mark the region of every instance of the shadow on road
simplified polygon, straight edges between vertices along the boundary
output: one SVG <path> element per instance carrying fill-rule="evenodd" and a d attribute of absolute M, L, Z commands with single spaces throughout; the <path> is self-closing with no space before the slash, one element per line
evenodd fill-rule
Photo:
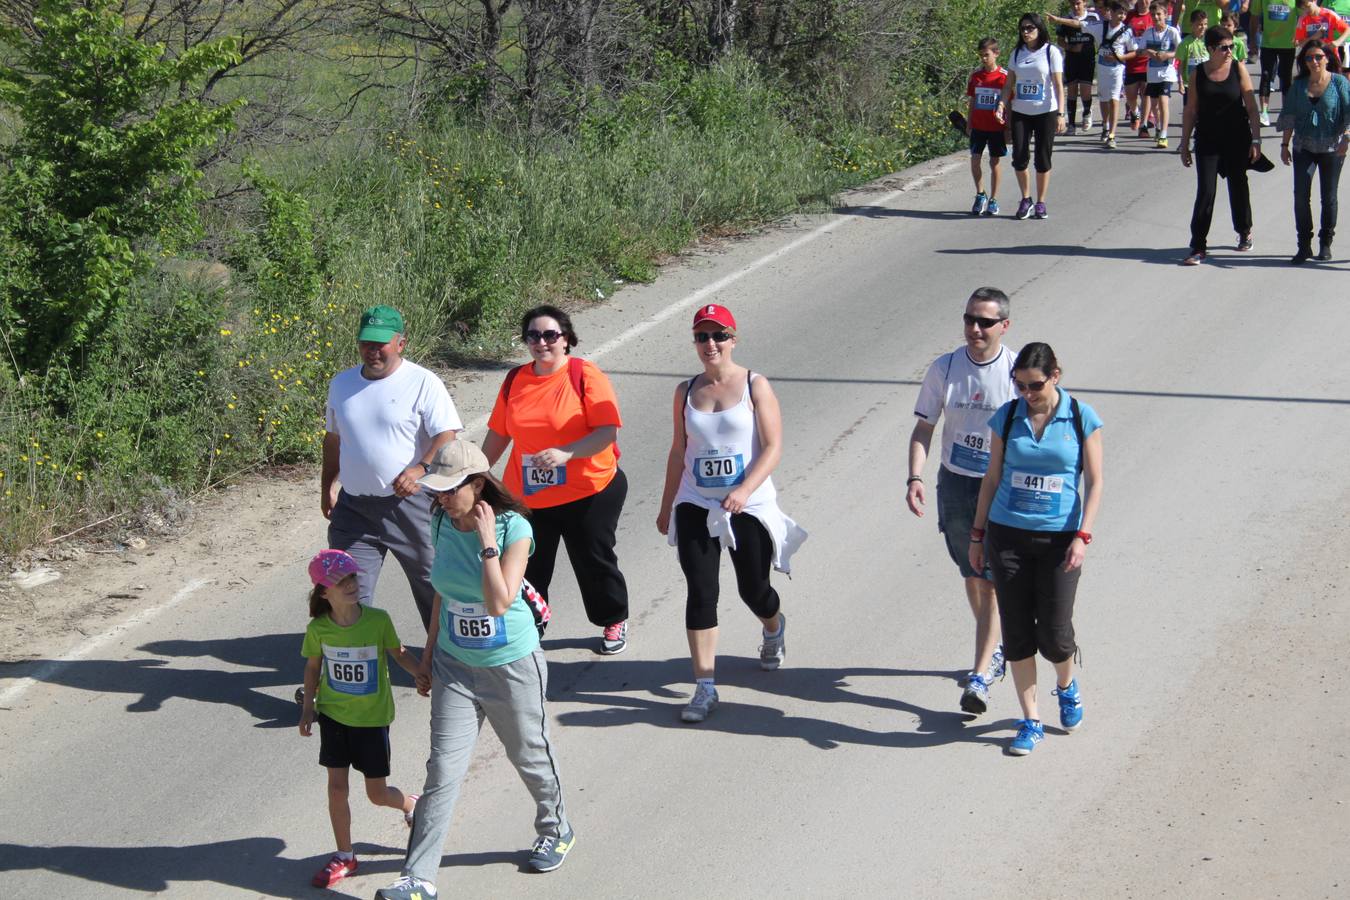
<path fill-rule="evenodd" d="M 977 220 L 981 217 L 972 216 L 968 211 L 940 210 L 935 211 L 865 205 L 840 207 L 833 210 L 834 214 L 876 219 L 901 217 L 934 220 Z M 987 217 L 993 220 L 1001 217 Z"/>
<path fill-rule="evenodd" d="M 180 640 L 154 641 L 137 649 L 161 657 L 186 658 L 212 658 L 249 671 L 175 667 L 165 658 L 122 660 L 34 660 L 0 666 L 0 680 L 26 678 L 97 693 L 139 695 L 126 706 L 128 713 L 158 712 L 170 698 L 237 706 L 257 720 L 255 728 L 293 728 L 298 721 L 299 710 L 287 691 L 280 699 L 264 692 L 265 688 L 297 688 L 303 681 L 304 660 L 300 655 L 302 634 L 276 634 L 202 641 Z M 393 685 L 412 688 L 414 682 L 399 666 L 391 664 L 389 668 Z"/>
<path fill-rule="evenodd" d="M 323 864 L 327 855 L 296 859 L 282 857 L 286 842 L 276 837 L 259 837 L 177 847 L 105 847 L 70 845 L 33 847 L 0 842 L 0 873 L 43 870 L 129 890 L 159 893 L 177 885 L 181 889 L 194 883 L 227 885 L 261 896 L 293 898 L 314 897 L 319 892 L 309 884 L 312 876 Z M 360 861 L 359 876 L 385 873 L 395 878 L 402 868 L 405 849 L 358 842 L 353 847 Z M 507 864 L 528 872 L 526 850 L 443 855 L 440 868 L 477 867 L 493 864 Z"/>
<path fill-rule="evenodd" d="M 590 662 L 550 664 L 550 694 L 564 702 L 593 704 L 606 709 L 560 713 L 559 722 L 565 726 L 606 727 L 640 724 L 682 729 L 703 729 L 750 736 L 797 738 L 823 750 L 846 744 L 918 749 L 957 743 L 982 743 L 1001 748 L 1012 726 L 1011 720 L 966 724 L 971 718 L 957 711 L 931 710 L 894 697 L 869 695 L 851 690 L 848 678 L 936 678 L 954 681 L 962 672 L 858 667 L 822 668 L 784 668 L 772 673 L 761 671 L 756 658 L 718 656 L 718 685 L 722 700 L 716 712 L 702 725 L 683 724 L 679 715 L 688 698 L 690 671 L 688 658 L 661 660 L 611 660 L 600 665 Z M 845 703 L 873 707 L 890 713 L 897 730 L 870 730 L 825 719 L 792 715 L 774 707 L 742 702 L 749 692 L 823 703 Z M 618 691 L 647 691 L 651 697 L 619 695 Z M 898 730 L 910 727 L 910 717 L 918 718 L 911 730 Z"/>
<path fill-rule="evenodd" d="M 979 255 L 992 254 L 1018 256 L 1081 257 L 1126 260 L 1178 267 L 1188 251 L 1184 248 L 1111 247 L 1043 244 L 1022 244 L 1017 245 L 938 249 L 936 253 L 956 255 Z M 1288 258 L 1282 255 L 1236 254 L 1232 256 L 1215 256 L 1212 251 L 1204 265 L 1221 268 L 1264 267 L 1289 267 Z"/>

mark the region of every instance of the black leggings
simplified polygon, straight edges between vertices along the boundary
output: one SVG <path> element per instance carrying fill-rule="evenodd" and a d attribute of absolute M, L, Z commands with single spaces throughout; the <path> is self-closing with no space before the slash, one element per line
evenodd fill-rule
<path fill-rule="evenodd" d="M 1031 155 L 1031 141 L 1034 133 L 1035 139 L 1035 154 L 1034 165 L 1037 172 L 1043 173 L 1051 171 L 1051 159 L 1058 118 L 1058 112 L 1051 112 L 1038 115 L 1026 115 L 1014 111 L 1012 115 L 1012 168 L 1017 171 L 1026 171 Z"/>
<path fill-rule="evenodd" d="M 1240 144 L 1240 137 L 1226 156 L 1197 149 L 1194 161 L 1197 178 L 1197 189 L 1191 224 L 1191 250 L 1205 252 L 1216 199 L 1218 174 L 1221 162 L 1225 171 L 1233 229 L 1240 235 L 1250 234 L 1253 225 L 1247 174 L 1247 145 Z"/>
<path fill-rule="evenodd" d="M 1070 572 L 1063 571 L 1063 560 L 1076 532 L 1040 532 L 1006 526 L 990 521 L 985 539 L 995 587 L 1002 628 L 1002 639 L 1006 660 L 1015 661 L 1034 656 L 1038 650 L 1051 663 L 1060 663 L 1072 657 L 1077 647 L 1072 617 L 1081 567 Z"/>
<path fill-rule="evenodd" d="M 1291 88 L 1295 51 L 1291 48 L 1273 48 L 1263 47 L 1260 52 L 1260 60 L 1261 72 L 1259 86 L 1259 92 L 1262 97 L 1268 97 L 1271 92 L 1273 78 L 1278 67 L 1282 95 L 1287 93 Z"/>
<path fill-rule="evenodd" d="M 597 626 L 606 626 L 625 621 L 629 614 L 626 582 L 618 566 L 615 550 L 617 524 L 627 495 L 627 480 L 622 470 L 617 470 L 609 484 L 597 494 L 553 507 L 531 510 L 530 519 L 534 532 L 535 552 L 528 560 L 525 577 L 547 600 L 555 565 L 559 539 L 565 543 L 588 619 Z"/>
<path fill-rule="evenodd" d="M 720 591 L 719 572 L 721 549 L 720 541 L 710 536 L 707 529 L 708 509 L 690 503 L 681 503 L 676 508 L 677 545 L 679 560 L 687 582 L 686 629 L 703 630 L 717 627 L 717 605 Z M 768 582 L 774 549 L 771 537 L 757 518 L 745 513 L 732 515 L 731 524 L 737 547 L 730 552 L 739 594 L 744 602 L 758 618 L 767 619 L 776 616 L 780 607 L 780 597 Z"/>

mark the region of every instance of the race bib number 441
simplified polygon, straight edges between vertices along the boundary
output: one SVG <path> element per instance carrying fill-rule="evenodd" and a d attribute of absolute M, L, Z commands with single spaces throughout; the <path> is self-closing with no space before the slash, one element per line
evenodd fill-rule
<path fill-rule="evenodd" d="M 1064 485 L 1063 477 L 1014 472 L 1011 475 L 1011 505 L 1014 510 L 1023 513 L 1044 514 L 1057 512 Z"/>
<path fill-rule="evenodd" d="M 340 693 L 358 696 L 375 694 L 378 684 L 378 674 L 379 648 L 371 646 L 365 647 L 335 647 L 323 645 L 323 653 L 329 687 Z"/>
<path fill-rule="evenodd" d="M 525 495 L 531 495 L 550 488 L 566 484 L 567 478 L 566 466 L 550 467 L 541 467 L 534 465 L 534 455 L 522 455 L 522 482 Z"/>

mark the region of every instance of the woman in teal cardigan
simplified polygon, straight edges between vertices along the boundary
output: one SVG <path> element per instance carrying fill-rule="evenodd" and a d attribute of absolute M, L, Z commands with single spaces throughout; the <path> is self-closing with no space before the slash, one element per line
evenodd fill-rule
<path fill-rule="evenodd" d="M 1298 248 L 1290 263 L 1301 264 L 1312 258 L 1322 261 L 1331 261 L 1331 246 L 1337 218 L 1337 194 L 1340 175 L 1350 143 L 1350 80 L 1334 71 L 1338 66 L 1334 47 L 1316 39 L 1305 42 L 1298 55 L 1299 73 L 1286 97 L 1286 104 L 1277 126 L 1282 132 L 1281 160 L 1286 165 L 1294 165 L 1294 201 Z M 1321 205 L 1321 228 L 1319 234 L 1319 251 L 1314 258 L 1311 248 L 1313 229 L 1311 194 L 1313 173 L 1318 173 Z"/>

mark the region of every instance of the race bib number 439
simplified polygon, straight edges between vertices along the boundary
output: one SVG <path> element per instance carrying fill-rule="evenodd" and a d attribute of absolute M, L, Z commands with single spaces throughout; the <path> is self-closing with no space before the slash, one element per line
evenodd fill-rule
<path fill-rule="evenodd" d="M 534 455 L 522 455 L 522 482 L 525 495 L 531 495 L 550 488 L 566 484 L 567 471 L 565 466 L 551 467 L 541 467 L 534 465 Z"/>
<path fill-rule="evenodd" d="M 1058 511 L 1065 480 L 1059 476 L 1053 476 L 1014 472 L 1011 475 L 1011 506 L 1017 512 L 1036 514 L 1052 514 Z"/>
<path fill-rule="evenodd" d="M 335 647 L 323 645 L 323 653 L 329 687 L 340 693 L 358 696 L 373 694 L 377 691 L 379 651 L 378 647 Z"/>
<path fill-rule="evenodd" d="M 983 472 L 987 470 L 989 462 L 989 448 L 990 438 L 988 433 L 976 432 L 963 432 L 957 434 L 951 449 L 951 465 L 970 471 Z"/>

